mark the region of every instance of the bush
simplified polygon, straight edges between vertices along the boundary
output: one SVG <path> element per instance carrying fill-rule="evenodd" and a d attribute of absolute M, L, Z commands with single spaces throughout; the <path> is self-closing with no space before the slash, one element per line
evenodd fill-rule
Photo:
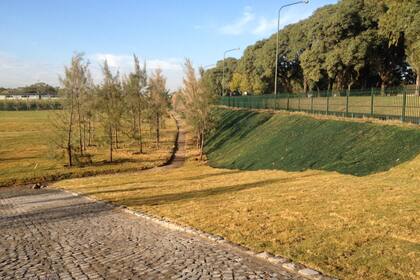
<path fill-rule="evenodd" d="M 60 100 L 54 99 L 43 99 L 23 100 L 13 99 L 7 100 L 0 100 L 0 111 L 18 111 L 41 110 L 53 110 L 62 109 L 62 106 Z"/>

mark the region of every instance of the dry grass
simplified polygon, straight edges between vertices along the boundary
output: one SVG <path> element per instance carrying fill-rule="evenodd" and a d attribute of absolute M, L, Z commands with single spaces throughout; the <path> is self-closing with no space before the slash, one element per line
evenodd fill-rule
<path fill-rule="evenodd" d="M 419 279 L 420 255 L 420 188 L 420 156 L 385 173 L 361 177 L 322 171 L 288 172 L 278 171 L 247 171 L 215 169 L 191 160 L 181 168 L 169 170 L 77 179 L 58 182 L 55 187 L 75 190 L 97 198 L 107 200 L 152 214 L 166 217 L 179 223 L 193 226 L 202 230 L 223 236 L 230 240 L 258 251 L 268 251 L 291 259 L 343 279 Z"/>
<path fill-rule="evenodd" d="M 0 116 L 0 186 L 27 183 L 42 180 L 53 180 L 62 178 L 79 177 L 103 173 L 111 173 L 132 170 L 139 170 L 163 164 L 170 157 L 176 133 L 176 122 L 171 118 L 166 121 L 167 128 L 162 130 L 162 144 L 159 150 L 155 148 L 152 137 L 146 137 L 145 153 L 140 155 L 133 154 L 134 148 L 127 139 L 122 138 L 121 148 L 115 151 L 114 155 L 115 163 L 108 163 L 108 148 L 103 146 L 91 147 L 87 150 L 93 157 L 93 165 L 89 166 L 69 168 L 65 167 L 65 159 L 57 159 L 48 143 L 48 139 L 51 134 L 49 122 L 49 118 L 54 111 L 1 111 Z"/>

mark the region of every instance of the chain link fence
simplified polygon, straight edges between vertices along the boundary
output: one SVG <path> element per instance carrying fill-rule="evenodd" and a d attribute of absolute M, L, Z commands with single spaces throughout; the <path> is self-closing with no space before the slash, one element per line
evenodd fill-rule
<path fill-rule="evenodd" d="M 244 96 L 228 96 L 220 97 L 218 104 L 231 107 L 255 109 L 264 109 L 298 111 L 316 114 L 332 115 L 357 118 L 370 117 L 385 120 L 399 120 L 416 124 L 420 124 L 420 96 L 416 95 L 414 89 L 403 89 L 400 88 L 381 91 L 381 89 L 357 90 L 338 92 L 330 92 L 326 91 L 307 94 L 286 94 L 254 96 L 250 95 Z"/>

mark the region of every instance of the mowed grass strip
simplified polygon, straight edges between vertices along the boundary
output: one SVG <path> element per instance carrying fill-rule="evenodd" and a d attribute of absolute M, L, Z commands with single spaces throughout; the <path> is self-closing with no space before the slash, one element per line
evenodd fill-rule
<path fill-rule="evenodd" d="M 56 183 L 56 187 L 74 190 L 96 198 L 110 201 L 152 214 L 168 218 L 173 221 L 219 235 L 257 251 L 266 251 L 289 258 L 341 279 L 418 279 L 420 263 L 420 188 L 420 156 L 387 172 L 361 177 L 340 174 L 335 172 L 309 170 L 302 172 L 268 171 L 244 171 L 213 168 L 190 161 L 180 168 L 154 172 L 141 172 L 122 175 L 102 176 L 69 180 Z"/>
<path fill-rule="evenodd" d="M 65 167 L 66 159 L 56 159 L 56 152 L 49 139 L 52 134 L 49 118 L 54 116 L 54 111 L 0 111 L 0 186 L 29 183 L 41 180 L 56 180 L 62 178 L 78 177 L 104 173 L 112 173 L 133 170 L 139 170 L 160 165 L 169 159 L 174 144 L 176 133 L 176 123 L 171 117 L 166 120 L 166 128 L 162 130 L 161 137 L 162 143 L 159 150 L 155 149 L 154 140 L 147 127 L 145 129 L 145 154 L 133 154 L 136 150 L 135 143 L 120 135 L 121 147 L 114 152 L 115 163 L 108 163 L 108 147 L 100 145 L 88 148 L 88 152 L 93 155 L 93 164 L 89 166 L 69 168 Z M 97 126 L 96 136 L 100 138 L 100 127 Z"/>
<path fill-rule="evenodd" d="M 215 112 L 219 119 L 220 124 L 206 143 L 205 150 L 208 156 L 210 165 L 214 167 L 251 170 L 266 169 L 274 169 L 290 171 L 300 171 L 311 169 L 334 171 L 347 174 L 362 176 L 388 170 L 393 167 L 403 162 L 408 161 L 420 154 L 420 129 L 413 126 L 403 127 L 388 125 L 380 125 L 371 123 L 321 119 L 295 114 L 276 114 L 243 110 L 231 110 L 219 109 Z"/>

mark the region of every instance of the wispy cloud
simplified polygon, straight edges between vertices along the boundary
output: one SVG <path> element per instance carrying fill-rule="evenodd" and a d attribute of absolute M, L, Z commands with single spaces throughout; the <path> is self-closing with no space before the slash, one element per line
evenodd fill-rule
<path fill-rule="evenodd" d="M 111 54 L 97 53 L 92 55 L 88 55 L 90 60 L 95 63 L 103 64 L 106 59 L 109 66 L 118 70 L 123 71 L 133 68 L 133 56 L 125 54 Z M 163 70 L 182 70 L 182 60 L 176 58 L 162 59 L 148 59 L 139 57 L 141 61 L 146 62 L 147 68 L 153 70 L 159 68 Z"/>
<path fill-rule="evenodd" d="M 277 21 L 276 19 L 272 19 L 270 20 L 264 17 L 261 17 L 258 22 L 257 26 L 251 30 L 252 34 L 257 35 L 266 35 L 273 32 L 276 29 L 277 25 Z"/>
<path fill-rule="evenodd" d="M 253 12 L 251 7 L 248 6 L 244 8 L 244 10 L 242 16 L 234 21 L 234 22 L 227 24 L 221 27 L 220 30 L 223 34 L 234 35 L 239 35 L 245 33 L 249 23 L 253 22 L 255 19 L 255 15 Z"/>
<path fill-rule="evenodd" d="M 92 67 L 91 68 L 92 76 L 96 82 L 100 82 L 102 78 L 101 66 L 106 59 L 110 67 L 114 72 L 118 70 L 121 75 L 127 74 L 133 70 L 133 56 L 129 54 L 96 53 L 87 56 L 91 63 Z M 175 58 L 161 59 L 160 58 L 150 59 L 139 57 L 141 63 L 145 62 L 149 72 L 159 68 L 167 78 L 167 87 L 172 90 L 174 90 L 181 86 L 183 73 L 182 68 L 182 59 Z"/>
<path fill-rule="evenodd" d="M 245 7 L 241 17 L 231 23 L 225 25 L 219 28 L 219 30 L 222 34 L 229 35 L 237 35 L 250 34 L 258 36 L 266 36 L 271 34 L 275 32 L 277 28 L 277 17 L 272 18 L 264 16 L 258 16 L 250 6 Z M 300 11 L 292 10 L 285 13 L 283 13 L 281 19 L 280 24 L 280 28 L 283 28 L 284 26 L 298 21 L 309 16 L 312 13 L 306 9 L 304 12 Z"/>

